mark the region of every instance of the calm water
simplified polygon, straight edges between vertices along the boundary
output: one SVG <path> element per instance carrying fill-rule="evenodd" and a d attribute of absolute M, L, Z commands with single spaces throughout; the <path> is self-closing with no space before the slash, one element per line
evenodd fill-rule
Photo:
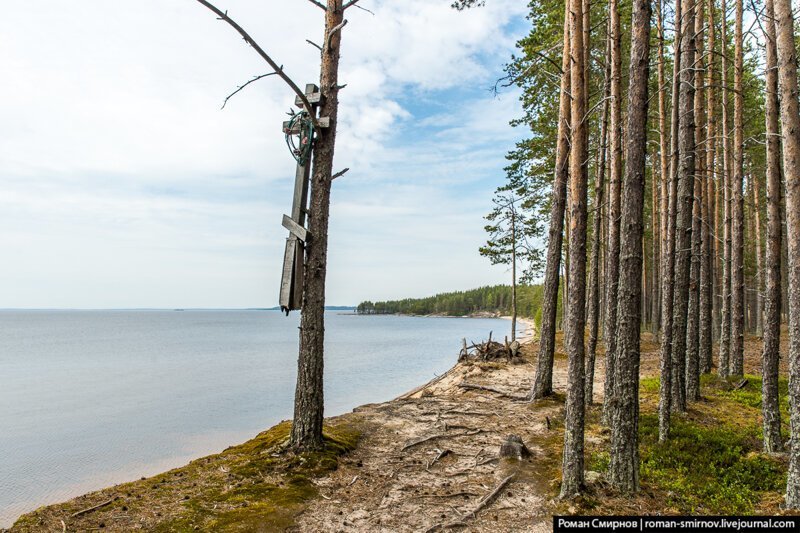
<path fill-rule="evenodd" d="M 299 316 L 267 311 L 0 311 L 0 527 L 7 527 L 21 513 L 115 483 L 148 476 L 243 441 L 292 414 Z M 496 338 L 509 333 L 511 323 L 497 319 L 460 319 L 387 316 L 357 316 L 328 311 L 326 331 L 326 415 L 341 414 L 360 404 L 391 399 L 448 369 L 456 360 L 461 338 L 480 340 L 493 330 Z"/>

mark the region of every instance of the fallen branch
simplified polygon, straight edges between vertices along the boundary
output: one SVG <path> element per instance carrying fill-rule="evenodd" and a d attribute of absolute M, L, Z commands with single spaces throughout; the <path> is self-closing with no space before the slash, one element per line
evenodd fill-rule
<path fill-rule="evenodd" d="M 74 513 L 69 517 L 74 518 L 86 514 L 94 511 L 111 504 L 118 498 L 114 497 L 97 505 L 78 511 Z"/>
<path fill-rule="evenodd" d="M 514 395 L 493 388 L 480 385 L 462 382 L 458 384 L 458 387 L 469 390 L 477 390 L 490 392 L 515 401 L 527 401 L 527 397 Z"/>
<path fill-rule="evenodd" d="M 443 524 L 437 524 L 425 531 L 428 533 L 442 529 L 447 529 L 457 527 L 467 527 L 467 520 L 475 518 L 479 512 L 494 502 L 499 495 L 514 478 L 516 474 L 511 474 L 500 482 L 493 490 L 479 501 L 475 508 L 460 518 L 460 520 Z"/>
<path fill-rule="evenodd" d="M 749 382 L 747 379 L 744 379 L 738 383 L 734 388 L 733 390 L 739 390 L 745 387 Z"/>

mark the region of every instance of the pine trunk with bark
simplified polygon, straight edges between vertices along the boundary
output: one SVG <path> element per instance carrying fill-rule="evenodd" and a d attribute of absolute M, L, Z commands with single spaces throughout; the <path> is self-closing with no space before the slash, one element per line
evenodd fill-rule
<path fill-rule="evenodd" d="M 727 9 L 726 0 L 721 0 L 721 8 L 722 68 L 721 75 L 722 97 L 722 151 L 723 211 L 724 215 L 723 232 L 724 249 L 723 254 L 723 268 L 722 291 L 721 322 L 719 345 L 719 365 L 718 372 L 720 377 L 727 378 L 730 373 L 731 323 L 731 197 L 730 160 L 728 83 Z"/>
<path fill-rule="evenodd" d="M 780 354 L 779 356 L 781 311 L 781 277 L 782 247 L 781 194 L 782 182 L 778 87 L 777 56 L 773 0 L 766 0 L 765 34 L 766 48 L 766 93 L 765 98 L 766 116 L 767 172 L 767 220 L 765 309 L 764 313 L 762 367 L 762 403 L 764 451 L 770 453 L 782 451 L 781 428 L 778 388 Z"/>
<path fill-rule="evenodd" d="M 561 262 L 569 166 L 570 138 L 570 92 L 571 88 L 570 57 L 570 13 L 569 4 L 570 0 L 566 0 L 562 57 L 562 71 L 559 100 L 559 110 L 558 135 L 550 217 L 549 239 L 546 263 L 542 307 L 542 320 L 540 342 L 536 376 L 529 396 L 533 399 L 540 399 L 552 394 L 552 382 L 558 303 L 558 297 L 561 269 Z"/>
<path fill-rule="evenodd" d="M 669 192 L 667 197 L 668 215 L 664 241 L 662 260 L 662 328 L 660 352 L 659 434 L 659 440 L 664 441 L 668 438 L 670 427 L 670 414 L 672 410 L 672 397 L 673 367 L 672 362 L 674 277 L 675 259 L 675 233 L 677 200 L 678 134 L 680 116 L 677 103 L 679 98 L 681 42 L 682 0 L 675 0 L 675 18 L 676 24 L 674 46 L 675 61 L 673 66 L 672 89 Z M 663 11 L 659 20 L 663 23 Z M 663 42 L 663 30 L 660 38 Z"/>
<path fill-rule="evenodd" d="M 708 43 L 708 50 L 706 78 L 706 106 L 705 187 L 701 216 L 702 220 L 701 240 L 702 244 L 702 260 L 700 278 L 700 312 L 699 355 L 701 373 L 710 373 L 713 366 L 712 346 L 713 342 L 713 328 L 715 248 L 714 200 L 716 128 L 716 116 L 714 80 L 714 59 L 715 43 L 714 20 L 714 0 L 709 0 L 707 17 Z"/>
<path fill-rule="evenodd" d="M 586 144 L 586 126 L 587 99 L 585 79 L 586 73 L 584 48 L 584 6 L 582 0 L 570 0 L 571 79 L 571 125 L 573 141 L 570 154 L 570 185 L 569 206 L 571 230 L 568 305 L 567 321 L 565 325 L 565 347 L 568 359 L 568 378 L 565 417 L 564 447 L 563 451 L 561 497 L 570 497 L 580 492 L 584 486 L 584 465 L 585 377 L 584 354 L 586 267 L 587 191 L 587 170 L 588 152 Z"/>
<path fill-rule="evenodd" d="M 744 175 L 743 101 L 743 43 L 742 28 L 743 0 L 736 0 L 734 76 L 734 125 L 733 166 L 731 207 L 732 216 L 731 257 L 731 342 L 730 355 L 731 361 L 730 370 L 733 375 L 743 375 L 745 307 L 744 266 L 744 202 L 743 191 Z"/>
<path fill-rule="evenodd" d="M 643 218 L 646 167 L 650 21 L 651 13 L 649 0 L 634 0 L 633 5 L 628 110 L 628 149 L 624 179 L 624 197 L 621 223 L 622 231 L 618 301 L 615 381 L 617 388 L 612 419 L 612 436 L 609 472 L 611 485 L 623 492 L 632 493 L 639 490 L 639 454 L 638 449 L 640 336 L 642 276 L 643 257 L 642 252 Z"/>
<path fill-rule="evenodd" d="M 616 344 L 616 318 L 617 292 L 619 272 L 620 227 L 622 162 L 622 83 L 621 32 L 618 0 L 609 0 L 611 54 L 611 79 L 610 144 L 609 195 L 608 214 L 609 226 L 607 252 L 607 264 L 605 280 L 606 292 L 605 303 L 606 307 L 604 327 L 604 341 L 606 350 L 604 392 L 603 421 L 606 425 L 610 424 L 611 406 L 615 392 L 614 375 L 614 356 Z"/>
<path fill-rule="evenodd" d="M 800 509 L 800 111 L 798 101 L 797 63 L 793 14 L 790 0 L 774 0 L 777 50 L 783 165 L 786 187 L 786 234 L 788 247 L 789 343 L 789 392 L 791 445 L 786 494 L 786 507 L 790 509 Z"/>
<path fill-rule="evenodd" d="M 329 219 L 331 184 L 338 110 L 338 73 L 341 39 L 341 31 L 331 32 L 343 22 L 342 0 L 328 0 L 325 21 L 325 41 L 327 45 L 322 54 L 320 89 L 324 99 L 320 108 L 320 116 L 329 117 L 330 127 L 318 130 L 313 150 L 313 167 L 309 216 L 309 238 L 306 244 L 305 273 L 303 281 L 303 301 L 300 328 L 300 345 L 293 422 L 290 441 L 294 450 L 314 450 L 323 446 L 323 414 L 324 410 L 323 381 L 325 283 L 327 268 L 328 226 Z"/>
<path fill-rule="evenodd" d="M 685 377 L 686 361 L 690 263 L 691 259 L 692 223 L 694 192 L 695 152 L 694 88 L 694 67 L 696 44 L 694 28 L 694 0 L 683 0 L 686 26 L 682 30 L 680 66 L 680 84 L 678 105 L 681 117 L 678 129 L 679 149 L 677 204 L 675 231 L 675 266 L 673 303 L 672 392 L 672 411 L 686 412 Z"/>
<path fill-rule="evenodd" d="M 598 341 L 600 306 L 600 278 L 599 274 L 601 249 L 602 218 L 605 184 L 605 176 L 608 130 L 608 122 L 610 87 L 610 61 L 606 61 L 606 65 L 604 81 L 604 99 L 601 132 L 601 142 L 596 170 L 593 221 L 593 237 L 590 263 L 589 298 L 588 312 L 589 334 L 587 349 L 586 378 L 586 405 L 592 405 L 593 401 L 596 352 Z M 610 48 L 610 39 L 608 39 L 607 52 Z"/>

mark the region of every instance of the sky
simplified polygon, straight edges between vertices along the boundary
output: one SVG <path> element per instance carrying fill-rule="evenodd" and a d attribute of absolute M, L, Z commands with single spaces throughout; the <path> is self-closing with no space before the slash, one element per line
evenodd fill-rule
<path fill-rule="evenodd" d="M 220 308 L 273 307 L 277 302 L 286 231 L 281 225 L 282 214 L 291 212 L 294 163 L 280 129 L 295 96 L 277 77 L 264 78 L 238 94 L 221 110 L 222 100 L 240 84 L 270 69 L 231 28 L 193 0 L 108 0 L 7 2 L 0 20 L 0 64 L 4 73 L 0 91 L 0 308 Z M 524 133 L 507 125 L 521 110 L 516 91 L 507 89 L 497 97 L 489 91 L 526 30 L 525 1 L 493 0 L 484 8 L 458 12 L 449 8 L 450 0 L 360 0 L 375 15 L 353 8 L 346 13 L 339 81 L 348 85 L 342 90 L 334 169 L 352 169 L 333 183 L 326 303 L 352 306 L 361 301 L 413 297 L 510 281 L 505 266 L 492 266 L 476 252 L 486 237 L 483 229 L 494 189 L 504 181 L 505 154 Z M 306 0 L 218 0 L 217 5 L 243 26 L 301 87 L 319 78 L 319 52 L 305 41 L 322 42 L 323 12 Z"/>

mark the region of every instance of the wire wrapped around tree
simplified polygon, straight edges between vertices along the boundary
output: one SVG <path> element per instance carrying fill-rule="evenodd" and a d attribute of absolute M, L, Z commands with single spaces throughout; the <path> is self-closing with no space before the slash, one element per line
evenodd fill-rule
<path fill-rule="evenodd" d="M 308 162 L 312 150 L 314 129 L 313 123 L 309 114 L 305 110 L 299 113 L 293 114 L 288 122 L 288 126 L 284 130 L 287 145 L 296 161 L 303 166 Z"/>

